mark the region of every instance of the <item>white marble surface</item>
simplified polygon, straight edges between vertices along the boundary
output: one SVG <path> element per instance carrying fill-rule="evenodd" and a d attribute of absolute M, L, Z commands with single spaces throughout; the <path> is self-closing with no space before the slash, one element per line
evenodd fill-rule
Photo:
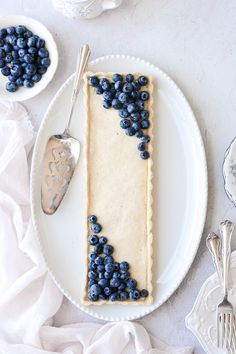
<path fill-rule="evenodd" d="M 78 46 L 88 41 L 93 51 L 93 58 L 106 54 L 123 53 L 142 57 L 164 69 L 182 89 L 189 101 L 196 115 L 204 140 L 207 154 L 209 173 L 209 200 L 207 220 L 200 248 L 192 267 L 185 280 L 173 296 L 158 310 L 139 321 L 154 335 L 174 345 L 194 345 L 196 354 L 204 353 L 196 339 L 185 327 L 184 318 L 191 308 L 202 283 L 213 272 L 213 266 L 205 246 L 205 237 L 210 230 L 217 230 L 219 222 L 227 217 L 236 223 L 236 210 L 228 200 L 224 192 L 221 167 L 225 151 L 236 132 L 236 2 L 232 0 L 125 0 L 120 8 L 89 21 L 76 21 L 65 18 L 54 10 L 49 0 L 9 0 L 0 2 L 0 14 L 19 14 L 31 16 L 43 22 L 53 34 L 58 46 L 60 58 L 59 68 L 54 80 L 42 94 L 24 103 L 30 112 L 37 129 L 51 99 L 61 84 L 73 71 L 75 64 L 75 54 Z M 93 320 L 79 311 L 66 300 L 55 320 L 56 325 L 83 320 Z M 234 249 L 236 245 L 236 234 L 233 241 Z"/>

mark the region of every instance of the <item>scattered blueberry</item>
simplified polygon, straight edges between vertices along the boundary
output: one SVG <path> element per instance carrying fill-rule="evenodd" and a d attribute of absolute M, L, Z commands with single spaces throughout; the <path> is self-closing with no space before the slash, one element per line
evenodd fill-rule
<path fill-rule="evenodd" d="M 88 217 L 88 221 L 91 225 L 92 224 L 96 223 L 97 219 L 98 218 L 94 215 L 89 215 Z"/>
<path fill-rule="evenodd" d="M 121 291 L 119 295 L 120 300 L 124 301 L 127 300 L 128 300 L 129 294 L 125 291 Z"/>
<path fill-rule="evenodd" d="M 147 110 L 143 110 L 141 113 L 141 119 L 148 119 L 149 117 L 149 112 Z"/>
<path fill-rule="evenodd" d="M 91 223 L 91 231 L 95 233 L 99 233 L 102 229 L 101 225 L 97 223 L 93 223 L 92 225 Z"/>
<path fill-rule="evenodd" d="M 10 68 L 7 66 L 6 66 L 1 69 L 1 73 L 5 76 L 9 76 L 10 74 Z"/>
<path fill-rule="evenodd" d="M 120 280 L 116 278 L 112 278 L 110 281 L 110 285 L 111 287 L 115 287 L 115 288 L 119 287 L 120 283 Z"/>
<path fill-rule="evenodd" d="M 98 242 L 98 237 L 95 235 L 91 235 L 88 237 L 88 241 L 90 245 L 96 245 Z"/>
<path fill-rule="evenodd" d="M 3 48 L 6 53 L 11 53 L 13 49 L 12 45 L 8 43 L 4 44 Z"/>
<path fill-rule="evenodd" d="M 140 123 L 136 122 L 135 122 L 132 124 L 132 128 L 136 131 L 135 132 L 140 130 Z"/>
<path fill-rule="evenodd" d="M 111 279 L 112 277 L 112 273 L 110 272 L 104 272 L 104 278 L 107 279 Z"/>
<path fill-rule="evenodd" d="M 114 263 L 114 260 L 112 256 L 110 254 L 109 256 L 105 256 L 104 260 L 104 264 L 113 263 Z"/>
<path fill-rule="evenodd" d="M 99 239 L 99 243 L 102 245 L 103 245 L 107 243 L 107 238 L 103 236 L 102 235 Z"/>
<path fill-rule="evenodd" d="M 39 57 L 44 58 L 49 57 L 49 53 L 47 49 L 45 48 L 40 48 L 38 51 L 38 53 Z"/>
<path fill-rule="evenodd" d="M 140 292 L 140 296 L 144 298 L 148 297 L 149 293 L 146 289 L 142 289 Z"/>
<path fill-rule="evenodd" d="M 143 111 L 145 107 L 145 102 L 141 100 L 138 100 L 137 103 L 138 109 L 141 111 Z"/>
<path fill-rule="evenodd" d="M 88 273 L 88 277 L 92 279 L 96 279 L 97 277 L 97 273 L 94 271 L 89 271 Z"/>
<path fill-rule="evenodd" d="M 18 38 L 17 42 L 17 46 L 20 48 L 24 48 L 28 45 L 27 44 L 26 40 L 22 38 Z"/>
<path fill-rule="evenodd" d="M 120 93 L 118 98 L 121 103 L 128 103 L 129 99 L 129 98 L 128 94 L 127 94 L 123 92 Z"/>
<path fill-rule="evenodd" d="M 110 273 L 114 272 L 115 268 L 114 264 L 112 263 L 109 263 L 105 264 L 105 271 Z"/>
<path fill-rule="evenodd" d="M 104 290 L 104 294 L 108 296 L 111 295 L 112 291 L 110 287 L 105 287 Z"/>
<path fill-rule="evenodd" d="M 113 293 L 109 296 L 109 300 L 112 301 L 116 301 L 118 298 L 118 294 L 117 293 Z"/>
<path fill-rule="evenodd" d="M 34 86 L 34 82 L 33 81 L 29 79 L 25 79 L 23 83 L 23 86 L 27 88 L 32 88 Z"/>
<path fill-rule="evenodd" d="M 139 151 L 144 151 L 146 147 L 145 143 L 143 142 L 139 142 L 141 143 L 138 143 L 137 147 Z"/>
<path fill-rule="evenodd" d="M 141 94 L 139 95 L 141 100 L 144 101 L 148 100 L 149 98 L 149 93 L 147 91 L 143 91 L 139 93 Z"/>
<path fill-rule="evenodd" d="M 143 135 L 140 140 L 141 141 L 146 143 L 150 142 L 150 137 L 147 135 Z"/>
<path fill-rule="evenodd" d="M 88 284 L 89 289 L 92 285 L 96 284 L 96 280 L 94 279 L 89 279 Z"/>
<path fill-rule="evenodd" d="M 127 287 L 130 289 L 135 289 L 137 285 L 137 281 L 135 279 L 129 278 L 126 282 Z"/>
<path fill-rule="evenodd" d="M 103 102 L 103 107 L 107 109 L 109 109 L 111 106 L 111 101 L 105 100 Z"/>
<path fill-rule="evenodd" d="M 47 68 L 48 67 L 49 67 L 51 62 L 50 59 L 51 58 L 46 57 L 48 58 L 43 58 L 41 61 L 42 66 Z"/>
<path fill-rule="evenodd" d="M 100 256 L 99 256 L 95 258 L 95 264 L 98 265 L 102 265 L 103 263 L 103 258 Z"/>
<path fill-rule="evenodd" d="M 115 82 L 122 81 L 123 79 L 121 75 L 119 74 L 114 74 L 112 77 L 112 81 Z"/>
<path fill-rule="evenodd" d="M 138 107 L 137 106 L 135 103 L 130 103 L 127 107 L 128 112 L 131 113 L 136 112 Z"/>
<path fill-rule="evenodd" d="M 138 79 L 138 83 L 142 86 L 146 86 L 148 83 L 148 79 L 144 76 L 140 76 Z"/>
<path fill-rule="evenodd" d="M 134 76 L 131 74 L 127 74 L 126 77 L 126 81 L 130 83 L 134 81 Z"/>
<path fill-rule="evenodd" d="M 137 138 L 141 138 L 143 136 L 143 132 L 140 128 L 140 130 L 136 131 L 135 135 Z"/>
<path fill-rule="evenodd" d="M 120 91 L 122 91 L 124 83 L 123 85 L 122 81 L 116 81 L 114 85 L 115 90 L 119 92 Z"/>
<path fill-rule="evenodd" d="M 124 271 L 128 271 L 129 267 L 129 266 L 128 262 L 124 261 L 122 262 L 121 262 L 119 266 L 120 270 L 126 272 Z"/>
<path fill-rule="evenodd" d="M 119 99 L 116 98 L 112 100 L 112 107 L 117 110 L 120 110 L 118 109 L 122 108 L 121 101 L 120 103 Z"/>
<path fill-rule="evenodd" d="M 5 65 L 5 61 L 2 59 L 0 59 L 0 68 L 3 68 Z"/>
<path fill-rule="evenodd" d="M 105 271 L 105 266 L 102 264 L 101 264 L 97 266 L 97 269 L 99 273 L 101 273 Z"/>
<path fill-rule="evenodd" d="M 10 92 L 15 92 L 17 88 L 16 84 L 12 82 L 8 82 L 6 85 L 6 90 Z"/>
<path fill-rule="evenodd" d="M 21 86 L 23 86 L 23 82 L 24 82 L 23 78 L 20 77 L 16 79 L 16 82 L 15 82 L 18 87 Z"/>
<path fill-rule="evenodd" d="M 110 86 L 108 79 L 104 78 L 103 78 L 99 80 L 99 83 L 103 90 L 109 90 Z"/>
<path fill-rule="evenodd" d="M 126 118 L 130 115 L 129 114 L 126 108 L 123 108 L 119 110 L 119 116 L 122 118 Z"/>
<path fill-rule="evenodd" d="M 148 159 L 150 155 L 148 151 L 144 151 L 140 153 L 140 157 L 144 160 Z"/>
<path fill-rule="evenodd" d="M 41 38 L 38 38 L 36 42 L 36 46 L 37 48 L 41 48 L 45 46 L 45 40 Z"/>
<path fill-rule="evenodd" d="M 37 81 L 38 83 L 41 79 L 41 77 L 43 76 L 38 73 L 36 73 L 36 74 L 32 76 L 32 81 L 36 83 Z"/>
<path fill-rule="evenodd" d="M 2 28 L 4 29 L 0 29 L 0 38 L 3 39 L 6 37 L 7 33 L 6 29 Z"/>
<path fill-rule="evenodd" d="M 131 300 L 138 300 L 140 297 L 140 292 L 137 290 L 132 290 L 131 292 L 130 290 L 129 296 Z"/>
<path fill-rule="evenodd" d="M 107 279 L 103 278 L 99 280 L 98 283 L 102 288 L 104 288 L 108 286 L 109 285 L 109 281 Z"/>
<path fill-rule="evenodd" d="M 98 300 L 98 296 L 90 292 L 88 294 L 88 299 L 89 301 L 93 301 L 94 302 Z"/>
<path fill-rule="evenodd" d="M 132 82 L 132 85 L 135 91 L 139 91 L 141 87 L 141 85 L 137 82 Z"/>
<path fill-rule="evenodd" d="M 17 34 L 22 35 L 26 30 L 25 26 L 21 25 L 17 25 L 19 26 L 16 26 L 15 31 Z"/>
<path fill-rule="evenodd" d="M 126 135 L 131 136 L 135 135 L 135 131 L 134 128 L 131 127 L 131 128 L 126 129 L 125 132 Z"/>
<path fill-rule="evenodd" d="M 148 129 L 150 125 L 149 121 L 147 120 L 142 120 L 140 124 L 141 124 L 141 128 L 144 129 Z"/>
<path fill-rule="evenodd" d="M 111 101 L 112 101 L 113 97 L 113 96 L 112 92 L 108 91 L 104 91 L 103 94 L 103 96 L 104 100 Z"/>
<path fill-rule="evenodd" d="M 90 86 L 95 87 L 97 87 L 99 84 L 99 79 L 97 77 L 93 76 L 90 77 L 88 82 Z"/>
<path fill-rule="evenodd" d="M 123 92 L 126 93 L 130 93 L 133 89 L 133 85 L 132 84 L 128 82 L 129 83 L 125 83 L 123 87 Z"/>
<path fill-rule="evenodd" d="M 94 252 L 98 254 L 101 254 L 103 251 L 103 246 L 99 244 L 98 244 L 94 246 Z"/>
<path fill-rule="evenodd" d="M 99 295 L 101 292 L 101 287 L 97 284 L 93 284 L 90 289 L 90 292 L 95 295 Z"/>
<path fill-rule="evenodd" d="M 103 253 L 109 256 L 110 255 L 113 253 L 113 247 L 110 245 L 105 245 L 103 248 Z"/>
<path fill-rule="evenodd" d="M 103 94 L 104 91 L 101 86 L 97 86 L 95 89 L 96 94 L 100 95 Z"/>
<path fill-rule="evenodd" d="M 125 281 L 128 280 L 128 279 L 130 275 L 130 273 L 129 272 L 125 272 L 121 274 L 120 278 Z"/>
<path fill-rule="evenodd" d="M 114 272 L 112 277 L 118 279 L 120 278 L 120 273 L 117 271 Z"/>
<path fill-rule="evenodd" d="M 121 119 L 120 124 L 120 125 L 122 129 L 126 129 L 130 127 L 131 124 L 129 119 Z"/>
<path fill-rule="evenodd" d="M 90 262 L 91 261 L 94 261 L 97 256 L 97 254 L 95 252 L 91 252 L 88 257 L 89 257 Z"/>

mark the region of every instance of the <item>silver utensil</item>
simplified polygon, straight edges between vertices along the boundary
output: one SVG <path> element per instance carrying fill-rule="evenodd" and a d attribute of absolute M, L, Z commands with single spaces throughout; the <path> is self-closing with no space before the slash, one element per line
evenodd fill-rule
<path fill-rule="evenodd" d="M 81 85 L 84 72 L 85 72 L 90 54 L 90 50 L 88 45 L 84 45 L 81 49 L 77 60 L 76 69 L 70 106 L 67 124 L 63 133 L 61 134 L 51 136 L 48 141 L 46 147 L 43 161 L 41 183 L 41 203 L 44 213 L 51 215 L 57 210 L 67 190 L 74 172 L 77 163 L 79 158 L 80 150 L 80 145 L 79 141 L 72 137 L 70 133 L 70 127 L 76 101 Z"/>
<path fill-rule="evenodd" d="M 216 271 L 218 275 L 219 281 L 221 286 L 223 286 L 223 281 L 221 257 L 221 240 L 219 236 L 213 232 L 208 235 L 206 240 L 206 244 L 212 256 L 213 262 L 215 266 Z"/>
<path fill-rule="evenodd" d="M 231 347 L 233 333 L 234 319 L 233 305 L 228 301 L 228 281 L 229 267 L 231 252 L 231 237 L 234 229 L 234 225 L 229 221 L 226 220 L 220 224 L 220 229 L 222 241 L 222 253 L 223 275 L 223 293 L 224 297 L 222 302 L 218 305 L 217 312 L 217 344 L 219 348 L 230 349 Z"/>

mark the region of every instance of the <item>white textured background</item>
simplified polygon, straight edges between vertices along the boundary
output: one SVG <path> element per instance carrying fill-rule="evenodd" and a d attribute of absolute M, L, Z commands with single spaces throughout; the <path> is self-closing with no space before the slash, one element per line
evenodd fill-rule
<path fill-rule="evenodd" d="M 93 58 L 107 54 L 127 54 L 142 57 L 163 69 L 176 81 L 188 99 L 197 118 L 204 140 L 207 154 L 209 173 L 209 201 L 206 227 L 198 254 L 187 277 L 175 294 L 159 309 L 140 321 L 150 333 L 174 345 L 194 345 L 196 354 L 204 353 L 197 341 L 185 327 L 184 320 L 185 316 L 190 310 L 202 283 L 213 271 L 213 266 L 205 246 L 205 237 L 210 230 L 217 230 L 219 222 L 227 217 L 236 223 L 236 211 L 224 194 L 221 168 L 225 150 L 236 133 L 236 0 L 125 0 L 120 8 L 92 20 L 76 21 L 65 18 L 54 10 L 50 0 L 0 0 L 0 14 L 19 14 L 33 17 L 44 23 L 52 33 L 57 43 L 60 57 L 59 67 L 55 78 L 45 91 L 35 98 L 24 103 L 32 114 L 34 124 L 38 127 L 50 100 L 63 82 L 74 71 L 77 48 L 88 41 L 92 49 Z M 66 300 L 55 320 L 56 325 L 74 322 L 79 318 L 85 321 L 93 319 L 82 313 Z M 236 241 L 234 236 L 233 244 L 235 249 Z"/>

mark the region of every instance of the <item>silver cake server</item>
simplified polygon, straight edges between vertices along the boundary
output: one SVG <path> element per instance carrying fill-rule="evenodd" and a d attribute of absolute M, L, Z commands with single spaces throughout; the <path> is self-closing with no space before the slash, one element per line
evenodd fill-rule
<path fill-rule="evenodd" d="M 45 150 L 42 169 L 41 186 L 41 203 L 44 213 L 50 215 L 54 213 L 58 208 L 67 190 L 74 172 L 77 163 L 79 158 L 80 150 L 80 145 L 79 141 L 72 137 L 70 133 L 70 127 L 76 101 L 81 85 L 84 72 L 85 72 L 90 54 L 90 50 L 88 45 L 84 45 L 80 50 L 79 56 L 78 56 L 74 81 L 69 113 L 67 124 L 63 133 L 61 134 L 51 136 L 48 141 Z"/>

